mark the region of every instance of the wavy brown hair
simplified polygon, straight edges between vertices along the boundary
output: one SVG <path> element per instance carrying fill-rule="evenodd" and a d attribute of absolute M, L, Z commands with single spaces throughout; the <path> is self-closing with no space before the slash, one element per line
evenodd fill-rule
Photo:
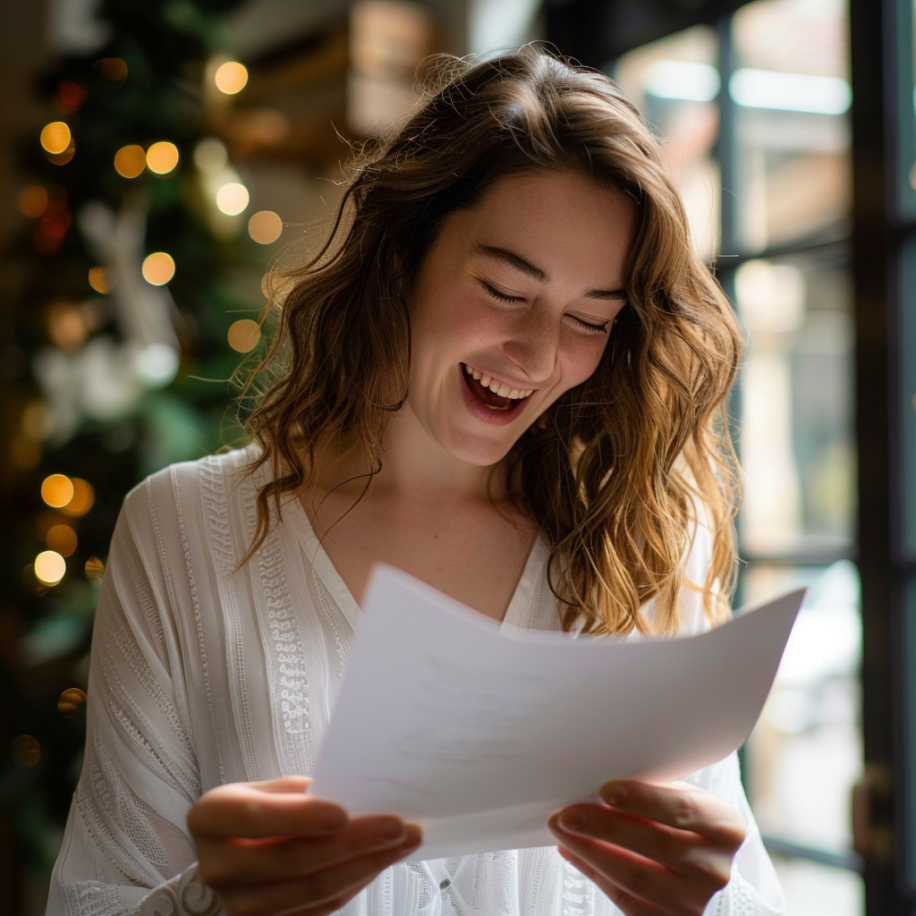
<path fill-rule="evenodd" d="M 245 425 L 262 448 L 254 467 L 270 463 L 273 475 L 258 492 L 256 533 L 249 557 L 269 532 L 272 509 L 314 482 L 321 448 L 335 441 L 356 443 L 371 459 L 367 484 L 382 465 L 382 432 L 407 395 L 410 353 L 409 286 L 447 216 L 475 204 L 498 179 L 527 171 L 571 170 L 631 196 L 637 203 L 637 229 L 625 276 L 628 301 L 618 317 L 598 369 L 587 381 L 564 394 L 522 436 L 508 455 L 511 498 L 537 524 L 551 545 L 550 579 L 565 630 L 583 616 L 587 633 L 675 632 L 681 588 L 701 589 L 710 620 L 724 616 L 736 566 L 733 527 L 738 480 L 724 406 L 739 360 L 740 338 L 731 308 L 709 270 L 693 252 L 685 211 L 651 132 L 611 79 L 531 46 L 518 52 L 482 62 L 438 61 L 423 102 L 410 119 L 387 139 L 368 143 L 355 156 L 336 217 L 321 250 L 303 267 L 277 275 L 279 324 L 270 349 L 243 393 L 256 401 Z M 709 528 L 713 555 L 704 583 L 685 583 L 682 565 L 698 525 Z"/>

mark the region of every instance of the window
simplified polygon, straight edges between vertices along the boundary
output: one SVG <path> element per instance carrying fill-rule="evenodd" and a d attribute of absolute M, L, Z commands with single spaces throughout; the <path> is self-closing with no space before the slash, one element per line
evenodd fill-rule
<path fill-rule="evenodd" d="M 687 205 L 697 249 L 712 262 L 746 329 L 748 348 L 735 394 L 736 440 L 747 478 L 738 532 L 743 569 L 739 586 L 739 602 L 746 605 L 802 584 L 811 587 L 768 704 L 744 751 L 745 781 L 755 812 L 786 889 L 790 911 L 813 916 L 861 916 L 865 903 L 860 860 L 852 851 L 850 798 L 862 766 L 859 676 L 861 645 L 859 578 L 855 564 L 856 466 L 853 420 L 853 292 L 850 266 L 851 192 L 850 88 L 847 58 L 847 12 L 844 0 L 755 0 L 713 26 L 698 25 L 629 51 L 616 60 L 610 70 L 660 135 Z"/>

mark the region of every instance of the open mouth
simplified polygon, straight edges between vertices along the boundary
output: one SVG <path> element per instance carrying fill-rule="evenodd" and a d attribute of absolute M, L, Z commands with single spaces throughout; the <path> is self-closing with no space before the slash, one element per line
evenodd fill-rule
<path fill-rule="evenodd" d="M 464 379 L 469 389 L 475 397 L 491 411 L 510 412 L 518 408 L 532 393 L 533 389 L 526 390 L 511 388 L 505 384 L 493 379 L 486 374 L 466 364 L 461 364 Z"/>

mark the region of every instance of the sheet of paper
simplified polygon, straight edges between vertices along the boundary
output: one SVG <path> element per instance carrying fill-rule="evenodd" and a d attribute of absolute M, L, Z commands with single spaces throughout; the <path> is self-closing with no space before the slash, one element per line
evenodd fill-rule
<path fill-rule="evenodd" d="M 609 778 L 677 779 L 725 757 L 746 739 L 760 713 L 805 592 L 799 590 L 746 613 L 709 632 L 685 638 L 621 640 L 581 638 L 502 627 L 399 570 L 380 565 L 373 571 L 341 691 L 317 761 L 311 793 L 340 803 L 354 815 L 389 812 L 422 825 L 425 841 L 414 857 L 424 859 L 556 844 L 545 822 L 556 808 L 592 797 Z"/>

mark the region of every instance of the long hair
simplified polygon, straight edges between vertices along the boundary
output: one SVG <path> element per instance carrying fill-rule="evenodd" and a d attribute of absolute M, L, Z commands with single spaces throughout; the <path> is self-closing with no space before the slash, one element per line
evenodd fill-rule
<path fill-rule="evenodd" d="M 485 62 L 440 61 L 424 102 L 391 137 L 366 144 L 356 155 L 336 217 L 322 248 L 305 266 L 278 276 L 278 327 L 270 349 L 242 396 L 254 395 L 255 405 L 245 424 L 262 448 L 254 467 L 270 462 L 273 475 L 259 490 L 253 553 L 271 528 L 271 509 L 315 481 L 320 450 L 332 441 L 356 443 L 370 458 L 369 480 L 380 469 L 384 427 L 407 397 L 410 357 L 409 285 L 447 216 L 472 205 L 501 177 L 532 171 L 572 170 L 602 185 L 623 191 L 637 203 L 637 229 L 626 271 L 627 303 L 619 315 L 598 368 L 587 381 L 564 394 L 523 434 L 508 455 L 511 499 L 536 522 L 552 548 L 548 577 L 566 630 L 582 617 L 586 633 L 675 632 L 681 588 L 701 589 L 707 616 L 713 621 L 725 615 L 735 569 L 734 521 L 738 478 L 724 407 L 740 354 L 740 338 L 730 305 L 708 269 L 693 252 L 685 211 L 651 132 L 611 79 L 532 46 Z M 684 583 L 683 564 L 698 525 L 709 529 L 713 557 L 704 583 Z"/>

